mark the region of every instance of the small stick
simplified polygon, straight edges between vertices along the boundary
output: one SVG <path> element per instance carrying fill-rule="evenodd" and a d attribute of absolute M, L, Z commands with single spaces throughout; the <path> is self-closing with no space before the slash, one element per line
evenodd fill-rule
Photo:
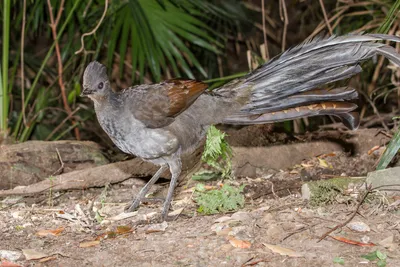
<path fill-rule="evenodd" d="M 344 222 L 339 224 L 330 230 L 320 237 L 317 243 L 324 239 L 336 230 L 345 226 L 350 222 L 351 222 L 354 217 L 359 213 L 359 209 L 365 200 L 368 195 L 375 190 L 386 187 L 395 186 L 400 186 L 400 184 L 391 184 L 389 185 L 383 185 L 372 188 L 371 189 L 371 185 L 367 186 L 367 190 L 361 199 L 356 207 L 356 208 L 348 219 Z"/>
<path fill-rule="evenodd" d="M 21 36 L 21 56 L 20 54 L 21 62 L 21 90 L 22 106 L 22 110 L 23 122 L 26 128 L 27 125 L 25 113 L 25 91 L 24 93 L 25 87 L 25 82 L 24 63 L 24 44 L 25 34 L 26 14 L 26 0 L 24 0 L 23 5 L 23 18 Z"/>
<path fill-rule="evenodd" d="M 53 173 L 52 176 L 61 174 L 63 172 L 64 168 L 64 163 L 60 155 L 58 148 L 56 148 L 56 150 L 57 156 L 59 160 L 61 165 L 60 168 Z"/>
<path fill-rule="evenodd" d="M 55 43 L 55 47 L 58 64 L 59 84 L 61 90 L 61 94 L 63 102 L 64 108 L 67 112 L 69 114 L 73 113 L 68 103 L 65 86 L 63 80 L 63 66 L 60 49 L 59 43 L 57 39 L 57 23 L 58 23 L 61 16 L 62 10 L 63 10 L 64 0 L 61 1 L 61 4 L 60 9 L 57 15 L 57 20 L 54 19 L 53 11 L 52 8 L 50 0 L 47 0 L 48 7 L 49 11 L 50 19 L 51 24 L 50 25 L 52 32 L 53 38 Z M 74 130 L 75 132 L 75 136 L 77 140 L 80 140 L 80 135 L 79 128 L 76 127 Z M 71 121 L 74 126 L 76 123 L 75 119 L 71 118 Z"/>
<path fill-rule="evenodd" d="M 328 18 L 325 8 L 323 1 L 324 0 L 319 0 L 323 14 L 325 22 L 329 30 L 331 36 L 332 34 L 333 36 L 333 31 Z"/>
<path fill-rule="evenodd" d="M 282 39 L 282 53 L 285 49 L 286 43 L 286 38 L 288 25 L 289 23 L 287 10 L 285 0 L 280 0 L 280 5 L 282 9 L 281 13 L 281 17 L 282 19 L 282 14 L 283 12 L 284 25 L 284 29 Z"/>
<path fill-rule="evenodd" d="M 265 58 L 263 58 L 266 62 L 269 58 L 268 46 L 267 39 L 266 26 L 265 9 L 265 0 L 262 0 L 262 22 L 263 28 L 264 46 L 264 52 Z"/>
<path fill-rule="evenodd" d="M 368 189 L 363 196 L 359 202 L 356 208 L 353 212 L 351 216 L 344 222 L 335 226 L 335 227 L 328 231 L 320 237 L 317 243 L 321 241 L 327 237 L 329 235 L 336 230 L 345 226 L 350 222 L 352 221 L 352 220 L 356 215 L 357 214 L 360 207 L 363 203 L 366 198 L 371 191 L 372 190 Z"/>
<path fill-rule="evenodd" d="M 108 9 L 108 0 L 105 0 L 105 7 L 101 18 L 100 19 L 100 20 L 96 26 L 92 31 L 85 33 L 81 36 L 81 47 L 77 52 L 76 50 L 75 54 L 78 54 L 85 50 L 84 45 L 84 37 L 89 36 L 95 33 L 100 26 L 101 24 L 104 19 Z"/>

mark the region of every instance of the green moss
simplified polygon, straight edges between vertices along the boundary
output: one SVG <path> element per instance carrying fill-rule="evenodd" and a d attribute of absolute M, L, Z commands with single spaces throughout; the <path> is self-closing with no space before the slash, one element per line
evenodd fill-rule
<path fill-rule="evenodd" d="M 345 178 L 335 178 L 327 180 L 316 181 L 308 183 L 311 195 L 310 196 L 310 205 L 315 206 L 319 206 L 333 203 L 339 195 L 344 195 L 344 190 L 348 188 L 349 184 L 354 183 L 360 183 L 364 182 L 364 179 L 352 179 L 347 177 Z"/>

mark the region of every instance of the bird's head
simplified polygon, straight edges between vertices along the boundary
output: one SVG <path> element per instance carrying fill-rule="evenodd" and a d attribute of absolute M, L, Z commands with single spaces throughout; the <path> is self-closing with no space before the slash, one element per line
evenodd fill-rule
<path fill-rule="evenodd" d="M 97 99 L 101 99 L 107 96 L 111 92 L 111 88 L 109 80 L 106 71 L 106 67 L 97 61 L 92 61 L 86 68 L 83 77 L 83 90 L 80 96 L 88 96 L 93 100 Z"/>

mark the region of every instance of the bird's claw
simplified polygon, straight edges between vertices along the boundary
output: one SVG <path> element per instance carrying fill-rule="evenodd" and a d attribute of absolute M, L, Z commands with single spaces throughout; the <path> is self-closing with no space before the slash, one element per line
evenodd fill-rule
<path fill-rule="evenodd" d="M 132 212 L 136 210 L 139 207 L 140 203 L 145 202 L 162 202 L 166 200 L 163 198 L 145 198 L 145 197 L 141 199 L 137 198 L 136 198 L 132 201 L 130 205 L 128 205 L 125 209 L 126 212 Z"/>

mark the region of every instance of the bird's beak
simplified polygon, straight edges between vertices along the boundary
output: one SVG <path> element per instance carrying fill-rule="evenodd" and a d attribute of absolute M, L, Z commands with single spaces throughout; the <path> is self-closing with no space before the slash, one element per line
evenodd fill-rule
<path fill-rule="evenodd" d="M 84 88 L 80 95 L 82 97 L 87 96 L 93 93 L 93 91 L 87 88 Z"/>

